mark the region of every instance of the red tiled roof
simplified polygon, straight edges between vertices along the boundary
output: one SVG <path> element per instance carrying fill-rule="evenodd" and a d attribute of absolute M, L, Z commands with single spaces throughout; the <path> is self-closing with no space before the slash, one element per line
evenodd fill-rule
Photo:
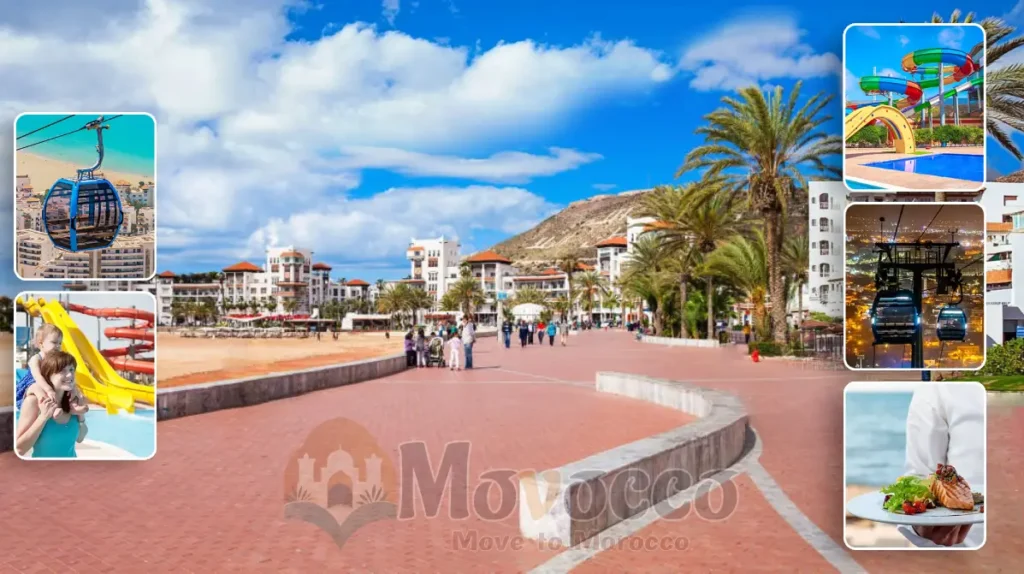
<path fill-rule="evenodd" d="M 467 257 L 465 261 L 472 263 L 500 263 L 511 264 L 511 260 L 498 254 L 490 249 Z"/>
<path fill-rule="evenodd" d="M 252 263 L 245 261 L 240 262 L 225 268 L 221 271 L 226 272 L 259 272 L 263 270 L 256 265 Z"/>
<path fill-rule="evenodd" d="M 359 279 L 354 279 L 349 281 L 348 282 L 347 280 L 346 285 L 351 286 L 369 286 L 369 283 Z"/>
<path fill-rule="evenodd" d="M 583 271 L 590 271 L 594 270 L 594 266 L 584 263 L 582 263 L 582 262 L 578 264 L 577 269 Z"/>
<path fill-rule="evenodd" d="M 172 271 L 168 270 L 159 274 L 158 276 L 162 278 L 173 278 L 176 276 Z"/>
<path fill-rule="evenodd" d="M 604 247 L 627 247 L 627 238 L 623 236 L 614 236 L 600 242 L 595 246 L 599 248 Z"/>
<path fill-rule="evenodd" d="M 291 257 L 294 258 L 300 258 L 304 256 L 300 253 L 296 251 L 286 251 L 288 252 L 284 252 L 279 256 L 282 258 L 287 258 Z"/>
<path fill-rule="evenodd" d="M 328 271 L 332 269 L 329 265 L 325 263 L 320 262 L 312 265 L 312 269 L 317 270 L 328 270 Z"/>
<path fill-rule="evenodd" d="M 421 246 L 415 245 L 409 247 L 408 250 L 421 250 L 425 249 Z"/>

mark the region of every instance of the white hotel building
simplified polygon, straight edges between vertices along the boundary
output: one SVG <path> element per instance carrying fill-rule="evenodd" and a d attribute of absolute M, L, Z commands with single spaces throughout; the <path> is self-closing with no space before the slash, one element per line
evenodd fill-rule
<path fill-rule="evenodd" d="M 981 199 L 986 215 L 986 281 L 985 312 L 986 345 L 992 346 L 1017 337 L 1018 330 L 1024 330 L 1024 272 L 1014 268 L 1024 257 L 1024 185 L 1020 184 L 994 182 L 987 185 Z"/>
<path fill-rule="evenodd" d="M 295 313 L 306 313 L 328 301 L 338 301 L 355 298 L 370 298 L 372 285 L 356 278 L 343 284 L 330 280 L 330 265 L 312 262 L 313 251 L 289 246 L 268 249 L 263 266 L 244 261 L 221 269 L 221 281 L 201 283 L 181 281 L 179 276 L 170 271 L 164 271 L 148 282 L 89 280 L 66 284 L 66 288 L 74 290 L 137 290 L 150 292 L 157 298 L 158 324 L 165 325 L 173 324 L 172 305 L 173 301 L 213 301 L 221 309 L 229 305 L 274 301 L 278 304 L 273 312 L 284 313 L 286 301 L 296 301 Z M 268 312 L 264 306 L 260 311 Z"/>

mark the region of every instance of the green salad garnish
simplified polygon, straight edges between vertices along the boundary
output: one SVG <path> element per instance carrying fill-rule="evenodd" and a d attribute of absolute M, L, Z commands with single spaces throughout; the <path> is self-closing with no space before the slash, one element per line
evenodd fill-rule
<path fill-rule="evenodd" d="M 890 512 L 901 512 L 904 502 L 930 501 L 933 497 L 930 490 L 932 477 L 924 479 L 914 476 L 902 476 L 894 483 L 881 489 L 881 493 L 887 494 L 883 507 Z"/>

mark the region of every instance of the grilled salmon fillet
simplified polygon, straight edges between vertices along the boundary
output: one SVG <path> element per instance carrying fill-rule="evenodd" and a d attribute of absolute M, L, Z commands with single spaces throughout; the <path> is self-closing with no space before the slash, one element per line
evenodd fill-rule
<path fill-rule="evenodd" d="M 965 480 L 957 474 L 953 466 L 939 464 L 930 488 L 931 492 L 941 506 L 952 509 L 965 510 L 973 510 L 974 506 L 973 496 L 969 486 Z"/>

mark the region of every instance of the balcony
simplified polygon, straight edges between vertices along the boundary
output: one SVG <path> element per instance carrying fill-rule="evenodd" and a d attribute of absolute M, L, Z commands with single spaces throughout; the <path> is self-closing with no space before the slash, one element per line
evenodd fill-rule
<path fill-rule="evenodd" d="M 407 258 L 414 261 L 422 261 L 425 256 L 424 250 L 418 249 L 409 249 L 407 252 Z"/>

